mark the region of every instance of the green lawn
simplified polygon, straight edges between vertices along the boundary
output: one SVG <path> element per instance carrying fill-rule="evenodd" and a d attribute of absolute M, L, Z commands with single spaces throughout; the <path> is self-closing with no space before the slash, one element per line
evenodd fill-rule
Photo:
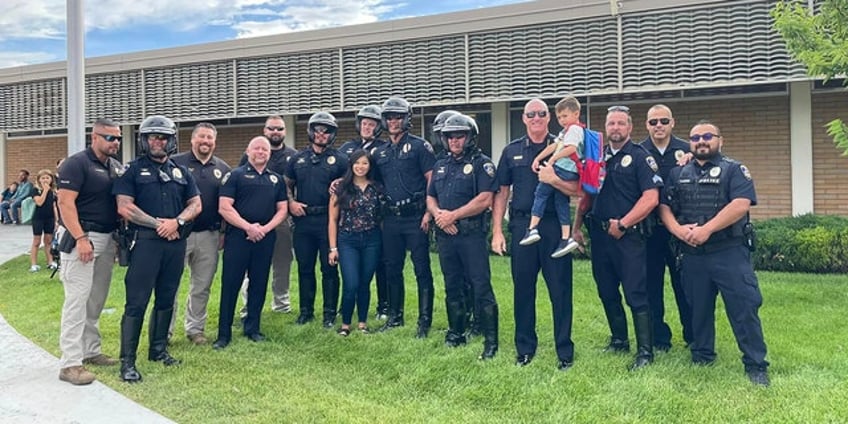
<path fill-rule="evenodd" d="M 719 302 L 717 365 L 706 368 L 692 366 L 680 339 L 676 313 L 669 311 L 676 344 L 668 354 L 658 354 L 654 365 L 635 373 L 626 371 L 632 356 L 600 353 L 609 335 L 587 261 L 574 262 L 574 315 L 575 367 L 565 373 L 557 371 L 547 293 L 540 279 L 537 305 L 540 346 L 533 364 L 524 368 L 514 366 L 512 295 L 508 259 L 492 257 L 493 282 L 501 310 L 500 352 L 494 361 L 483 363 L 475 359 L 483 347 L 478 337 L 466 347 L 450 350 L 442 346 L 446 322 L 442 278 L 433 255 L 437 292 L 434 328 L 428 340 L 413 339 L 417 307 L 411 277 L 407 282 L 407 327 L 387 333 L 364 335 L 355 332 L 346 340 L 314 323 L 304 326 L 293 325 L 297 314 L 273 314 L 266 306 L 262 329 L 271 341 L 256 345 L 237 335 L 229 348 L 222 352 L 189 344 L 179 327 L 170 352 L 184 364 L 174 369 L 140 359 L 138 365 L 145 382 L 133 386 L 119 381 L 117 367 L 93 368 L 99 380 L 134 400 L 178 422 L 358 423 L 423 422 L 446 423 L 627 422 L 765 422 L 833 423 L 848 421 L 848 311 L 848 278 L 842 275 L 759 273 L 765 302 L 761 312 L 771 366 L 772 387 L 765 389 L 752 386 L 745 377 L 736 345 Z M 0 312 L 17 330 L 54 355 L 58 355 L 58 333 L 63 295 L 60 282 L 44 271 L 34 275 L 27 272 L 27 260 L 22 257 L 0 266 Z M 101 322 L 104 352 L 117 357 L 119 324 L 124 302 L 123 269 L 118 268 Z M 219 282 L 215 280 L 207 335 L 213 340 L 216 333 Z M 146 325 L 139 356 L 146 359 Z M 181 300 L 182 307 L 187 281 L 184 277 Z"/>

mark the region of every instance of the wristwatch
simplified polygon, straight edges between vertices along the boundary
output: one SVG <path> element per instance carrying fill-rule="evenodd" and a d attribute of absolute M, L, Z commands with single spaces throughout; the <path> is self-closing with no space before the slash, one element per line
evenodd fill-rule
<path fill-rule="evenodd" d="M 618 220 L 618 226 L 617 224 L 618 231 L 623 233 L 627 231 L 627 227 L 622 224 L 620 220 Z"/>
<path fill-rule="evenodd" d="M 186 223 L 186 221 L 180 217 L 177 217 L 176 220 L 178 224 L 179 227 L 183 227 Z"/>

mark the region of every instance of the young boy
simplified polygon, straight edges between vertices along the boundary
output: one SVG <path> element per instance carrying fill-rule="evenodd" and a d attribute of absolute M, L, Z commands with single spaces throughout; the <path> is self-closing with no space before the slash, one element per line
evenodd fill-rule
<path fill-rule="evenodd" d="M 574 160 L 569 157 L 575 153 L 582 159 L 584 138 L 583 131 L 583 126 L 579 121 L 581 106 L 578 100 L 571 96 L 567 96 L 557 103 L 555 109 L 558 122 L 563 128 L 556 140 L 539 153 L 532 163 L 533 172 L 538 172 L 539 165 L 544 158 L 553 155 L 547 163 L 553 163 L 555 174 L 564 181 L 575 181 L 579 180 L 578 168 Z M 537 186 L 531 213 L 531 218 L 527 232 L 519 244 L 523 246 L 532 245 L 541 239 L 537 227 L 544 213 L 548 198 L 553 194 L 554 198 L 557 217 L 562 229 L 561 240 L 558 246 L 551 255 L 552 259 L 567 255 L 579 246 L 571 237 L 570 231 L 571 223 L 570 219 L 569 198 L 551 185 L 540 182 Z"/>

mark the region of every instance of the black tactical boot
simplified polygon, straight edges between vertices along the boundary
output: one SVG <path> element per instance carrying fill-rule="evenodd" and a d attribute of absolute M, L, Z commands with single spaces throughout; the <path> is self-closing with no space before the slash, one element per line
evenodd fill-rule
<path fill-rule="evenodd" d="M 427 337 L 432 323 L 433 305 L 433 292 L 429 290 L 419 290 L 419 295 L 418 299 L 419 307 L 419 314 L 418 325 L 416 334 L 416 338 L 422 339 Z"/>
<path fill-rule="evenodd" d="M 480 309 L 481 326 L 484 339 L 484 349 L 479 358 L 481 360 L 486 360 L 493 359 L 498 350 L 498 308 L 497 304 L 491 304 Z"/>
<path fill-rule="evenodd" d="M 635 371 L 652 363 L 654 358 L 653 353 L 653 330 L 651 314 L 649 310 L 634 313 L 633 317 L 636 336 L 637 348 L 637 353 L 634 361 L 630 368 L 631 371 Z"/>
<path fill-rule="evenodd" d="M 464 304 L 460 301 L 446 301 L 446 308 L 449 328 L 445 337 L 445 345 L 448 347 L 453 348 L 465 345 L 467 341 L 465 335 L 465 317 Z"/>
<path fill-rule="evenodd" d="M 162 310 L 155 310 L 151 311 L 151 317 L 149 325 L 149 333 L 150 343 L 148 359 L 151 361 L 162 362 L 165 366 L 179 365 L 181 361 L 172 357 L 167 351 L 167 342 L 168 330 L 170 323 L 170 319 L 173 312 L 173 308 Z"/>
<path fill-rule="evenodd" d="M 136 368 L 136 357 L 137 351 L 143 319 L 142 317 L 131 317 L 123 314 L 121 322 L 120 347 L 120 360 L 121 364 L 120 375 L 121 380 L 130 383 L 138 382 L 142 381 L 142 377 Z"/>
<path fill-rule="evenodd" d="M 610 344 L 602 351 L 607 352 L 629 352 L 630 348 L 628 338 L 627 320 L 625 312 L 623 308 L 620 304 L 614 304 L 610 305 L 604 304 L 604 308 L 611 334 Z"/>

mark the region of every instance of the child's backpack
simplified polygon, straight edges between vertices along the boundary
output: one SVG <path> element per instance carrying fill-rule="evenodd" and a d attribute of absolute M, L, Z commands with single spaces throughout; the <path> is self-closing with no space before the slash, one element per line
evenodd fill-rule
<path fill-rule="evenodd" d="M 605 163 L 603 153 L 603 137 L 602 133 L 583 127 L 584 133 L 584 147 L 583 151 L 584 157 L 582 163 L 576 153 L 571 156 L 577 165 L 580 178 L 580 187 L 583 192 L 593 196 L 599 193 L 605 177 Z"/>

